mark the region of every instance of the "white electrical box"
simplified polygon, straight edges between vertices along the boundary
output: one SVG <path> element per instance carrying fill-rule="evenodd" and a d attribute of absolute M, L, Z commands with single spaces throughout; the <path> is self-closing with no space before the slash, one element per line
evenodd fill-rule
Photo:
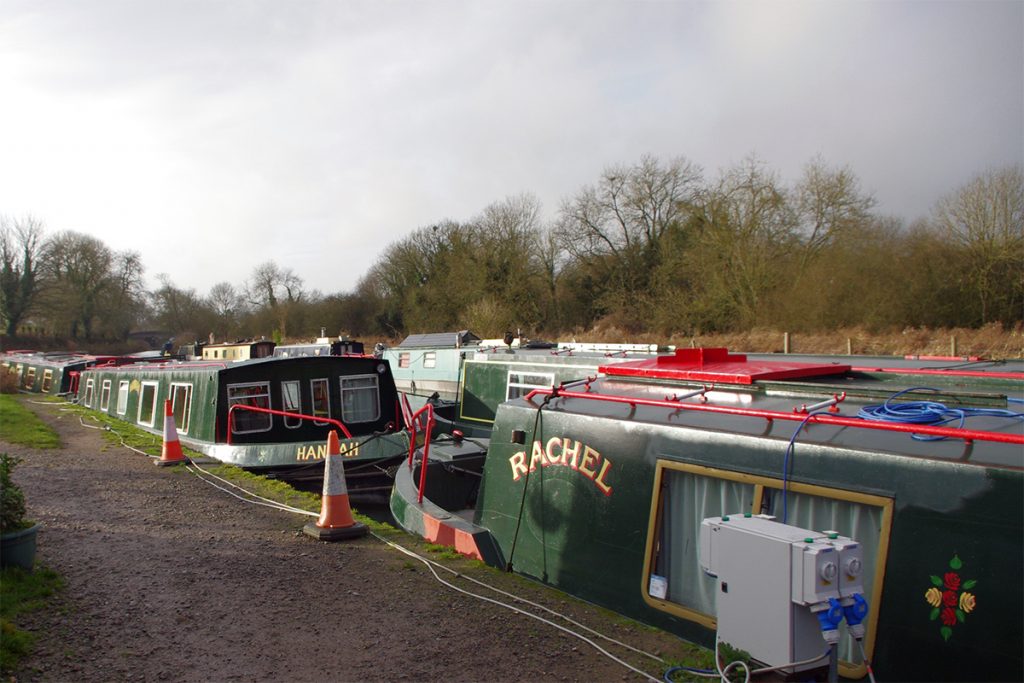
<path fill-rule="evenodd" d="M 741 514 L 703 519 L 700 532 L 699 558 L 703 571 L 716 578 L 716 606 L 719 640 L 751 654 L 758 661 L 772 667 L 812 659 L 825 653 L 829 646 L 823 637 L 816 611 L 829 608 L 829 598 L 840 599 L 844 578 L 848 594 L 860 591 L 860 545 L 834 532 L 817 532 L 776 522 L 772 516 Z M 820 667 L 822 662 L 786 669 L 791 672 Z"/>

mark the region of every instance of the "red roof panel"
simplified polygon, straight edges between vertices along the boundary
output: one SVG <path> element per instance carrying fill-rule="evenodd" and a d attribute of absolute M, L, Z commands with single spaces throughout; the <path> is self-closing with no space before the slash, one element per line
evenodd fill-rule
<path fill-rule="evenodd" d="M 844 374 L 849 371 L 851 366 L 835 364 L 819 364 L 768 360 L 748 361 L 745 354 L 730 354 L 726 348 L 677 349 L 674 355 L 665 355 L 650 359 L 623 362 L 602 366 L 598 369 L 607 376 L 625 376 L 739 384 L 751 384 L 755 381 L 793 379 Z"/>

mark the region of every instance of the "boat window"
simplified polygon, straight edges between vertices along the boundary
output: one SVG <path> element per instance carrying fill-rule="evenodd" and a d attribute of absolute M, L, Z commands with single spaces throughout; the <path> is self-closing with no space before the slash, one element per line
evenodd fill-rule
<path fill-rule="evenodd" d="M 312 407 L 312 414 L 316 417 L 330 417 L 330 407 L 329 384 L 327 379 L 313 379 L 311 383 Z M 329 423 L 321 421 L 314 422 L 321 425 Z"/>
<path fill-rule="evenodd" d="M 92 407 L 93 403 L 95 385 L 93 379 L 88 379 L 86 383 L 85 391 L 83 397 L 83 404 L 88 407 Z"/>
<path fill-rule="evenodd" d="M 189 429 L 192 397 L 192 384 L 186 384 L 172 383 L 171 387 L 172 399 L 172 410 L 174 418 L 176 430 L 180 433 L 187 434 Z"/>
<path fill-rule="evenodd" d="M 227 386 L 228 409 L 235 405 L 248 406 L 269 409 L 270 403 L 269 382 L 236 384 Z M 232 423 L 232 432 L 237 434 L 254 432 L 269 431 L 272 427 L 272 414 L 236 408 L 233 412 Z"/>
<path fill-rule="evenodd" d="M 24 383 L 23 387 L 30 390 L 34 388 L 36 372 L 36 367 L 30 367 L 27 371 L 24 378 Z"/>
<path fill-rule="evenodd" d="M 53 371 L 48 369 L 43 372 L 42 384 L 41 388 L 42 392 L 47 393 L 50 391 L 52 385 Z"/>
<path fill-rule="evenodd" d="M 410 362 L 411 356 L 410 352 L 399 352 L 398 367 L 401 368 L 406 368 L 410 367 Z"/>
<path fill-rule="evenodd" d="M 643 599 L 653 607 L 693 621 L 711 629 L 715 628 L 715 581 L 701 571 L 698 553 L 700 526 L 704 518 L 739 513 L 769 514 L 782 521 L 782 482 L 778 479 L 659 459 L 655 479 L 655 497 L 648 537 Z M 872 604 L 872 596 L 880 594 L 887 553 L 892 514 L 892 499 L 844 490 L 791 482 L 785 501 L 788 524 L 818 531 L 836 531 L 859 542 L 863 553 L 865 598 Z M 840 671 L 846 677 L 861 678 L 866 670 L 855 643 L 848 635 L 843 623 L 839 647 Z M 871 636 L 865 641 L 868 657 L 872 656 L 874 641 Z M 869 623 L 868 634 L 874 633 L 874 623 Z M 869 613 L 869 621 L 877 619 L 876 613 Z"/>
<path fill-rule="evenodd" d="M 423 368 L 436 368 L 436 352 L 428 351 L 423 354 Z"/>
<path fill-rule="evenodd" d="M 506 400 L 511 400 L 525 395 L 535 389 L 550 389 L 554 384 L 554 373 L 524 373 L 516 371 L 509 371 L 508 376 Z"/>
<path fill-rule="evenodd" d="M 380 405 L 378 379 L 376 375 L 340 377 L 340 385 L 342 408 L 342 418 L 344 423 L 372 422 L 380 419 Z"/>
<path fill-rule="evenodd" d="M 712 621 L 715 613 L 716 581 L 704 573 L 700 566 L 697 550 L 701 522 L 704 518 L 751 511 L 754 497 L 754 486 L 748 482 L 691 471 L 665 468 L 662 473 L 657 505 L 657 526 L 650 566 L 650 576 L 646 583 L 649 595 L 681 607 L 683 615 L 706 625 Z"/>
<path fill-rule="evenodd" d="M 144 381 L 141 386 L 137 422 L 146 426 L 153 427 L 155 423 L 155 419 L 157 400 L 158 382 Z M 92 379 L 87 381 L 91 383 Z"/>
<path fill-rule="evenodd" d="M 111 391 L 111 380 L 103 380 L 102 385 L 99 409 L 104 412 L 108 411 Z"/>
<path fill-rule="evenodd" d="M 124 415 L 127 411 L 127 407 L 129 388 L 129 383 L 126 379 L 119 382 L 119 386 L 116 411 L 119 415 Z"/>
<path fill-rule="evenodd" d="M 301 414 L 300 381 L 286 381 L 281 383 L 282 403 L 282 409 L 287 412 L 297 413 Z M 290 417 L 284 416 L 284 425 L 289 428 L 296 428 L 300 426 L 302 421 L 300 418 Z"/>

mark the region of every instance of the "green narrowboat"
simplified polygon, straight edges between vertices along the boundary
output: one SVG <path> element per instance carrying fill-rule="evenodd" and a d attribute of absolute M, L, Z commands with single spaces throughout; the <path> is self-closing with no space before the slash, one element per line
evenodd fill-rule
<path fill-rule="evenodd" d="M 77 395 L 79 403 L 157 434 L 163 431 L 165 401 L 169 400 L 180 443 L 215 459 L 261 473 L 297 478 L 321 478 L 328 431 L 339 430 L 341 452 L 346 457 L 346 476 L 353 493 L 385 492 L 390 490 L 390 478 L 384 476 L 386 467 L 407 455 L 409 441 L 401 426 L 397 392 L 387 362 L 364 356 L 302 356 L 229 362 L 204 361 L 88 368 L 82 372 Z"/>
<path fill-rule="evenodd" d="M 702 521 L 756 516 L 857 541 L 863 551 L 863 597 L 867 599 L 866 636 L 855 643 L 844 623 L 837 649 L 842 676 L 863 678 L 869 661 L 880 680 L 1024 680 L 1024 414 L 1024 361 L 950 366 L 846 357 L 793 360 L 786 356 L 753 358 L 719 349 L 685 349 L 658 358 L 603 365 L 598 376 L 568 385 L 538 390 L 499 405 L 487 449 L 431 449 L 398 470 L 390 504 L 395 520 L 407 530 L 704 645 L 713 646 L 719 626 L 718 595 L 729 590 L 725 574 L 711 576 L 700 562 Z M 727 571 L 769 575 L 769 557 L 750 552 Z M 750 604 L 749 618 L 761 634 L 784 628 Z"/>
<path fill-rule="evenodd" d="M 490 433 L 498 406 L 503 402 L 525 395 L 535 389 L 548 389 L 564 383 L 597 375 L 600 366 L 622 361 L 654 357 L 666 348 L 644 344 L 588 344 L 562 343 L 552 349 L 508 348 L 489 348 L 467 354 L 462 364 L 454 413 L 457 426 L 466 434 L 485 436 Z"/>
<path fill-rule="evenodd" d="M 4 372 L 14 377 L 19 390 L 24 392 L 57 395 L 74 394 L 77 389 L 77 382 L 80 372 L 86 368 L 99 363 L 114 362 L 114 357 L 93 355 L 80 353 L 58 352 L 14 351 L 3 354 L 0 360 Z"/>

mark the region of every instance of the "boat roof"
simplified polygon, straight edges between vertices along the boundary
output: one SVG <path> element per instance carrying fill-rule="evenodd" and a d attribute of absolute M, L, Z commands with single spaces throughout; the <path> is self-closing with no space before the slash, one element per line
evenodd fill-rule
<path fill-rule="evenodd" d="M 94 363 L 111 362 L 121 357 L 117 356 L 95 355 L 83 352 L 43 352 L 28 350 L 17 350 L 0 354 L 0 360 L 6 363 L 24 363 L 36 365 L 44 365 L 56 367 L 64 367 L 73 365 Z"/>
<path fill-rule="evenodd" d="M 409 335 L 399 344 L 397 348 L 457 348 L 478 343 L 481 339 L 467 329 L 455 332 L 431 333 Z"/>
<path fill-rule="evenodd" d="M 673 354 L 635 361 L 626 361 L 600 366 L 598 370 L 610 376 L 628 376 L 683 380 L 750 384 L 759 380 L 776 380 L 841 375 L 849 371 L 852 366 L 830 363 L 809 363 L 790 360 L 781 361 L 749 360 L 745 354 L 730 354 L 726 348 L 694 348 L 690 349 L 677 349 Z"/>
<path fill-rule="evenodd" d="M 283 357 L 269 356 L 260 358 L 232 360 L 169 360 L 163 363 L 136 363 L 128 365 L 100 365 L 89 368 L 85 371 L 104 371 L 113 370 L 119 372 L 154 372 L 195 371 L 212 373 L 257 368 L 262 365 L 275 364 L 304 363 L 340 364 L 364 361 L 378 361 L 370 356 L 354 355 L 322 355 L 318 356 L 301 356 Z"/>
<path fill-rule="evenodd" d="M 902 367 L 897 374 L 867 373 L 841 363 L 805 363 L 748 358 L 719 349 L 601 366 L 604 375 L 532 393 L 514 403 L 527 402 L 531 407 L 612 419 L 682 427 L 855 449 L 884 454 L 896 454 L 1012 469 L 1024 469 L 1024 414 L 1020 397 L 1024 391 L 1024 372 L 1004 372 L 997 379 L 969 377 L 931 387 Z M 926 402 L 945 406 L 949 417 L 943 422 L 904 422 L 879 419 L 877 405 L 918 405 Z"/>

